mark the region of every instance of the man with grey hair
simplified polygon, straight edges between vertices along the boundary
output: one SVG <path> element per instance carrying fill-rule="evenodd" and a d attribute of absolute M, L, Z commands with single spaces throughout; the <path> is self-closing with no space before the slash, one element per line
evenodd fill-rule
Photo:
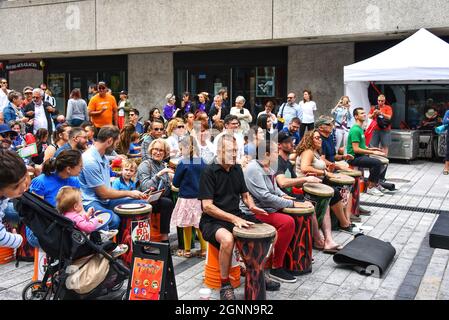
<path fill-rule="evenodd" d="M 292 92 L 287 95 L 287 102 L 282 104 L 278 112 L 278 121 L 283 122 L 283 127 L 288 127 L 290 123 L 293 118 L 299 118 L 302 123 L 303 114 L 302 110 L 296 102 L 296 97 L 295 93 Z M 279 126 L 278 129 L 280 129 Z"/>
<path fill-rule="evenodd" d="M 31 120 L 33 120 L 31 124 L 27 129 L 27 132 L 36 133 L 38 129 L 43 128 L 47 129 L 49 133 L 49 137 L 51 137 L 53 130 L 54 126 L 52 118 L 53 116 L 58 114 L 58 112 L 49 102 L 43 101 L 44 95 L 44 91 L 39 88 L 35 88 L 32 93 L 32 102 L 25 106 L 24 113 L 25 111 L 25 116 Z"/>
<path fill-rule="evenodd" d="M 235 107 L 231 107 L 230 114 L 236 116 L 240 122 L 240 127 L 243 134 L 245 137 L 248 133 L 250 128 L 250 124 L 252 121 L 252 117 L 250 111 L 244 107 L 246 100 L 243 96 L 238 96 L 235 100 Z"/>
<path fill-rule="evenodd" d="M 219 95 L 215 95 L 213 103 L 210 108 L 209 117 L 212 121 L 212 123 L 215 123 L 220 120 L 224 120 L 224 119 L 229 113 L 229 109 L 224 105 L 222 96 Z"/>

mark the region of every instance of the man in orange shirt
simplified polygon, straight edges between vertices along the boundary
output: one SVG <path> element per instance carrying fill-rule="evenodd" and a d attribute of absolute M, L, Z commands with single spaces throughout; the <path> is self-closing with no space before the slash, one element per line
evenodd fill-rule
<path fill-rule="evenodd" d="M 370 146 L 375 148 L 379 147 L 379 143 L 382 151 L 384 153 L 388 156 L 388 150 L 391 143 L 391 120 L 393 115 L 393 111 L 391 106 L 385 104 L 386 99 L 384 95 L 378 95 L 378 105 L 371 108 L 368 116 L 369 118 L 377 121 L 377 124 L 374 128 L 373 134 L 371 139 Z"/>
<path fill-rule="evenodd" d="M 117 105 L 115 97 L 107 92 L 107 88 L 105 82 L 98 82 L 98 94 L 91 98 L 89 102 L 88 108 L 89 114 L 94 125 L 98 130 L 104 126 L 109 125 L 117 125 L 118 123 Z"/>

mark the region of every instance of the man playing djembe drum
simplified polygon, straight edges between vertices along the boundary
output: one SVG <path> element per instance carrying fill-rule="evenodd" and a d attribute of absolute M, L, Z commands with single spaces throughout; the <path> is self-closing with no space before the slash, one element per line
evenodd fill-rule
<path fill-rule="evenodd" d="M 380 160 L 368 156 L 371 155 L 376 155 L 386 157 L 386 155 L 378 148 L 367 148 L 365 141 L 365 135 L 362 126 L 366 118 L 366 113 L 363 108 L 357 108 L 353 110 L 353 115 L 356 122 L 351 128 L 348 138 L 347 148 L 348 154 L 354 155 L 354 160 L 347 161 L 350 165 L 365 168 L 369 168 L 370 174 L 368 181 L 368 187 L 366 193 L 375 196 L 381 196 L 385 195 L 377 188 L 380 179 L 385 179 L 386 169 Z"/>
<path fill-rule="evenodd" d="M 219 249 L 219 260 L 221 281 L 220 300 L 235 300 L 234 291 L 230 283 L 229 273 L 234 245 L 234 237 L 232 232 L 234 227 L 246 228 L 255 223 L 262 223 L 252 216 L 247 216 L 239 209 L 240 195 L 245 204 L 252 213 L 260 215 L 267 215 L 267 212 L 255 206 L 255 204 L 246 187 L 243 173 L 240 165 L 236 164 L 237 148 L 237 140 L 231 135 L 226 134 L 218 138 L 217 147 L 217 156 L 214 163 L 206 167 L 202 173 L 200 180 L 200 187 L 198 199 L 202 200 L 203 214 L 201 218 L 199 226 L 205 240 Z"/>

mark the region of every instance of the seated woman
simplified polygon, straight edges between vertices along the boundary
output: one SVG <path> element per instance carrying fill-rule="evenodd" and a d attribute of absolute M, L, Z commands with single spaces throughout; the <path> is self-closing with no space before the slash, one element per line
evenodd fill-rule
<path fill-rule="evenodd" d="M 162 242 L 168 243 L 168 236 L 170 229 L 171 216 L 174 208 L 171 191 L 171 181 L 175 172 L 171 168 L 167 168 L 165 163 L 163 161 L 170 156 L 170 149 L 166 141 L 162 139 L 156 139 L 150 144 L 148 152 L 151 157 L 147 160 L 143 161 L 139 166 L 137 172 L 137 177 L 140 182 L 140 191 L 146 191 L 150 189 L 155 190 L 160 190 L 165 189 L 163 195 L 155 202 L 150 204 L 153 206 L 153 212 L 160 213 L 160 230 Z"/>
<path fill-rule="evenodd" d="M 269 215 L 257 214 L 254 216 L 259 220 L 275 227 L 277 231 L 277 239 L 274 246 L 272 268 L 270 271 L 270 276 L 275 279 L 284 282 L 295 282 L 296 280 L 294 276 L 283 268 L 284 259 L 288 247 L 294 235 L 295 222 L 293 218 L 286 214 L 280 213 L 283 208 L 311 208 L 314 206 L 309 202 L 299 202 L 284 193 L 278 186 L 274 177 L 275 173 L 272 167 L 277 164 L 278 158 L 278 146 L 275 140 L 261 140 L 257 147 L 257 154 L 262 158 L 251 160 L 248 165 L 244 174 L 245 181 L 247 188 L 254 200 L 256 206 L 267 211 Z M 241 201 L 240 206 L 243 212 L 250 214 L 248 209 Z"/>
<path fill-rule="evenodd" d="M 325 162 L 321 159 L 320 151 L 322 143 L 320 134 L 317 130 L 307 131 L 296 150 L 296 173 L 298 177 L 302 177 L 306 175 L 314 175 L 325 178 L 335 176 L 331 173 L 327 172 Z M 340 222 L 340 230 L 344 230 L 351 233 L 354 226 L 345 215 L 344 209 L 341 199 L 340 192 L 334 189 L 334 195 L 330 202 L 330 206 Z M 334 243 L 332 239 L 330 214 L 328 209 L 323 219 L 322 228 L 324 235 L 325 249 L 327 242 Z M 323 243 L 323 239 L 314 239 L 316 244 Z M 336 250 L 342 249 L 338 244 L 331 247 Z M 316 217 L 315 216 L 312 222 L 318 226 Z M 317 245 L 318 248 L 323 246 Z M 314 232 L 315 235 L 320 234 Z M 323 182 L 326 183 L 326 178 Z"/>
<path fill-rule="evenodd" d="M 65 186 L 80 188 L 78 176 L 82 168 L 82 154 L 76 150 L 64 150 L 55 158 L 47 160 L 43 165 L 42 174 L 32 180 L 29 191 L 35 194 L 43 199 L 56 208 L 56 197 L 60 189 Z M 37 247 L 38 243 L 31 231 L 27 226 L 26 231 L 27 238 L 32 246 Z"/>
<path fill-rule="evenodd" d="M 124 126 L 124 128 L 120 131 L 119 142 L 119 143 L 115 151 L 119 154 L 124 155 L 126 156 L 129 152 L 130 146 L 132 142 L 132 136 L 136 131 L 135 127 L 131 124 L 128 124 Z"/>

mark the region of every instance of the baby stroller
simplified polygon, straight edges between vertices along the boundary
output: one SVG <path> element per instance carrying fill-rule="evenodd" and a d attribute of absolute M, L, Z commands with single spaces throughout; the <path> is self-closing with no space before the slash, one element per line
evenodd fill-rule
<path fill-rule="evenodd" d="M 67 299 L 74 300 L 99 299 L 123 299 L 127 290 L 120 290 L 125 280 L 129 278 L 130 271 L 118 260 L 108 253 L 117 246 L 111 241 L 101 243 L 100 239 L 96 240 L 91 234 L 92 241 L 82 232 L 75 228 L 74 222 L 59 214 L 55 208 L 40 198 L 26 191 L 16 203 L 16 208 L 22 221 L 30 228 L 38 240 L 42 250 L 46 252 L 48 261 L 42 281 L 35 281 L 30 283 L 24 288 L 22 296 L 25 300 Z M 81 294 L 67 288 L 66 281 L 69 276 L 72 263 L 81 258 L 91 255 L 100 255 L 109 261 L 109 270 L 104 280 L 96 287 L 87 293 Z"/>

